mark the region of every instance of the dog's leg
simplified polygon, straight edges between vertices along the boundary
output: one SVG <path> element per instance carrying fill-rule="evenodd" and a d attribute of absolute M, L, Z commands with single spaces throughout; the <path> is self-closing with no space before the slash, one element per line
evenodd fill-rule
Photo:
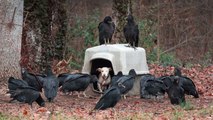
<path fill-rule="evenodd" d="M 98 83 L 98 88 L 100 92 L 103 92 L 102 89 L 101 85 L 102 84 Z"/>

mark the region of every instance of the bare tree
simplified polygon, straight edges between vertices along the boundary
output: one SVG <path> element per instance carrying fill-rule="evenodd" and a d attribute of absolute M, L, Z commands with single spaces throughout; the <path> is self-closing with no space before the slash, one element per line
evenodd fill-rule
<path fill-rule="evenodd" d="M 20 77 L 20 66 L 19 62 L 21 58 L 21 42 L 22 32 L 23 12 L 23 0 L 0 0 L 0 55 L 0 78 L 3 79 L 10 77 L 8 76 Z"/>

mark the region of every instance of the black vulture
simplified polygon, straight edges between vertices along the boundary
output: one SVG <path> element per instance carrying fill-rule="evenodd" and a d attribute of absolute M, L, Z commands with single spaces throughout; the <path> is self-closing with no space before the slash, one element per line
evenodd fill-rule
<path fill-rule="evenodd" d="M 63 85 L 66 81 L 71 79 L 75 79 L 85 76 L 85 74 L 79 73 L 74 74 L 66 73 L 61 73 L 63 74 L 59 74 L 58 77 L 59 83 L 59 87 Z"/>
<path fill-rule="evenodd" d="M 45 104 L 45 103 L 38 90 L 30 86 L 29 86 L 27 82 L 23 80 L 12 78 L 14 77 L 10 77 L 8 81 L 8 89 L 10 90 L 7 92 L 11 94 L 11 96 L 9 97 L 14 98 L 10 101 L 12 102 L 14 100 L 18 100 L 16 101 L 27 103 L 31 105 L 32 107 L 32 102 L 36 101 L 40 106 L 44 106 Z"/>
<path fill-rule="evenodd" d="M 30 73 L 24 68 L 22 68 L 22 73 L 21 71 L 22 75 L 22 79 L 28 83 L 28 85 L 32 87 L 41 92 L 42 92 L 42 83 L 43 83 L 42 79 L 39 79 L 45 77 L 43 76 L 37 75 Z"/>
<path fill-rule="evenodd" d="M 184 89 L 180 86 L 179 85 L 179 81 L 180 83 L 179 79 L 180 80 L 178 76 L 176 76 L 172 79 L 174 79 L 173 82 L 173 83 L 170 88 L 169 88 L 167 92 L 170 100 L 171 104 L 175 104 L 179 105 L 177 104 L 183 104 L 181 103 L 185 104 L 185 100 Z"/>
<path fill-rule="evenodd" d="M 122 71 L 120 71 L 116 74 L 118 75 L 114 75 L 111 80 L 111 85 L 115 85 L 118 79 L 123 76 L 123 75 Z"/>
<path fill-rule="evenodd" d="M 120 73 L 121 77 L 117 79 L 117 81 L 112 83 L 112 86 L 118 87 L 121 93 L 122 94 L 124 95 L 124 99 L 126 99 L 126 98 L 125 94 L 133 88 L 135 78 L 136 74 L 135 70 L 133 69 L 130 70 L 128 75 L 121 75 Z"/>
<path fill-rule="evenodd" d="M 192 80 L 190 78 L 186 77 L 180 77 L 180 83 L 179 81 L 180 86 L 184 89 L 184 92 L 185 94 L 194 96 L 194 98 L 199 98 L 198 91 L 197 93 L 196 87 Z"/>
<path fill-rule="evenodd" d="M 155 76 L 150 74 L 144 74 L 141 76 L 140 83 L 140 97 L 143 98 L 150 98 L 149 92 L 146 90 L 146 84 L 148 83 L 145 83 L 149 80 L 154 80 L 155 78 Z"/>
<path fill-rule="evenodd" d="M 175 67 L 174 71 L 174 75 L 177 76 L 182 76 L 182 73 L 179 67 Z"/>
<path fill-rule="evenodd" d="M 175 76 L 179 76 L 180 77 L 179 80 L 179 84 L 184 90 L 184 92 L 185 94 L 194 96 L 194 98 L 199 98 L 198 91 L 197 93 L 196 87 L 194 83 L 191 79 L 187 77 L 182 75 L 180 68 L 177 68 L 176 66 L 174 73 Z"/>
<path fill-rule="evenodd" d="M 98 81 L 98 79 L 96 75 L 91 75 L 79 73 L 75 73 L 77 74 L 71 74 L 65 78 L 64 83 L 63 83 L 61 88 L 60 90 L 65 93 L 70 92 L 76 91 L 80 92 L 81 91 L 85 91 L 85 90 L 89 85 L 90 83 L 94 83 Z M 83 92 L 84 97 L 87 97 L 85 93 Z M 80 97 L 79 93 L 78 96 L 79 97 Z"/>
<path fill-rule="evenodd" d="M 173 82 L 173 79 L 171 79 L 175 76 L 172 75 L 170 76 L 162 76 L 158 78 L 157 79 L 163 82 L 166 87 L 166 89 L 167 89 L 172 86 Z"/>
<path fill-rule="evenodd" d="M 10 77 L 8 81 L 8 89 L 11 90 L 15 90 L 20 87 L 25 87 L 29 86 L 27 82 L 23 80 L 12 78 L 14 77 Z"/>
<path fill-rule="evenodd" d="M 68 79 L 65 78 L 69 78 L 67 77 L 73 74 L 67 73 L 61 73 L 63 74 L 59 74 L 57 78 L 58 78 L 59 82 L 59 87 L 63 85 L 62 84 Z"/>
<path fill-rule="evenodd" d="M 139 36 L 139 32 L 138 25 L 137 26 L 132 15 L 128 15 L 127 20 L 127 24 L 125 25 L 123 30 L 126 41 L 129 45 L 135 49 L 135 47 L 138 47 Z"/>
<path fill-rule="evenodd" d="M 36 101 L 38 105 L 43 106 L 45 105 L 45 102 L 38 91 L 35 88 L 28 86 L 24 87 L 19 87 L 15 90 L 9 90 L 8 94 L 9 93 L 12 95 L 9 97 L 13 98 L 10 102 L 14 101 L 15 100 L 19 101 L 20 102 L 27 103 L 32 106 L 32 104 L 35 100 Z"/>
<path fill-rule="evenodd" d="M 108 43 L 110 43 L 112 39 L 113 34 L 115 30 L 115 25 L 112 21 L 112 18 L 110 16 L 106 16 L 103 21 L 99 23 L 98 27 L 99 31 L 99 41 L 100 45 Z"/>
<path fill-rule="evenodd" d="M 103 95 L 100 99 L 96 105 L 94 109 L 97 110 L 104 110 L 111 107 L 114 107 L 121 98 L 121 94 L 119 89 L 117 87 L 113 86 L 111 87 L 105 91 Z"/>
<path fill-rule="evenodd" d="M 143 75 L 142 75 L 140 83 L 140 94 L 141 98 L 148 98 L 148 99 L 153 97 L 156 98 L 161 97 L 165 94 L 166 90 L 166 87 L 163 82 L 155 78 L 153 75 L 149 74 L 145 74 Z"/>
<path fill-rule="evenodd" d="M 59 81 L 56 76 L 52 73 L 51 67 L 48 67 L 47 70 L 47 76 L 43 78 L 43 84 L 44 94 L 46 98 L 47 98 L 49 102 L 54 101 L 52 100 L 56 97 L 59 85 Z"/>

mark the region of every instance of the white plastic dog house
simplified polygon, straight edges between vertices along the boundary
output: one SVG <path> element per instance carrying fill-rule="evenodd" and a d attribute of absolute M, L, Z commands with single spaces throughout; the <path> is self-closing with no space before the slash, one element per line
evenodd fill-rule
<path fill-rule="evenodd" d="M 135 69 L 136 73 L 138 74 L 142 74 L 149 73 L 146 58 L 146 54 L 144 49 L 138 46 L 136 50 L 130 47 L 125 47 L 128 45 L 126 44 L 110 44 L 108 45 L 103 45 L 97 46 L 90 48 L 87 49 L 85 53 L 84 63 L 82 71 L 82 73 L 86 73 L 91 74 L 99 67 L 112 67 L 114 74 L 116 74 L 120 71 L 124 72 L 122 73 L 126 75 L 127 75 L 130 69 Z"/>
<path fill-rule="evenodd" d="M 130 69 L 135 69 L 137 75 L 150 73 L 149 72 L 146 59 L 146 53 L 144 48 L 138 47 L 135 49 L 131 47 L 127 47 L 127 44 L 106 44 L 108 45 L 103 45 L 97 46 L 90 48 L 87 49 L 85 53 L 84 63 L 82 71 L 82 73 L 93 74 L 98 74 L 96 70 L 100 67 L 111 67 L 112 69 L 111 76 L 115 75 L 116 74 L 120 71 L 125 75 L 127 75 Z"/>

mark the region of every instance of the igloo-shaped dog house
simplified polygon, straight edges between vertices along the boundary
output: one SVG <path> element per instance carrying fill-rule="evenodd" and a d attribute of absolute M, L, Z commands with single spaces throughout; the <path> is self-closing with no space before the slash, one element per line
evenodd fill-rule
<path fill-rule="evenodd" d="M 128 73 L 130 69 L 134 69 L 136 71 L 138 78 L 141 74 L 145 74 L 149 73 L 149 72 L 146 59 L 146 53 L 144 48 L 138 47 L 135 49 L 131 47 L 127 47 L 127 44 L 109 44 L 105 45 L 101 45 L 93 47 L 87 49 L 85 53 L 84 64 L 82 69 L 82 73 L 93 74 L 94 74 L 98 75 L 97 68 L 102 67 L 112 67 L 111 76 L 116 75 L 120 70 L 124 75 L 128 75 Z M 136 89 L 137 94 L 139 94 L 139 83 L 135 81 L 133 89 Z"/>

